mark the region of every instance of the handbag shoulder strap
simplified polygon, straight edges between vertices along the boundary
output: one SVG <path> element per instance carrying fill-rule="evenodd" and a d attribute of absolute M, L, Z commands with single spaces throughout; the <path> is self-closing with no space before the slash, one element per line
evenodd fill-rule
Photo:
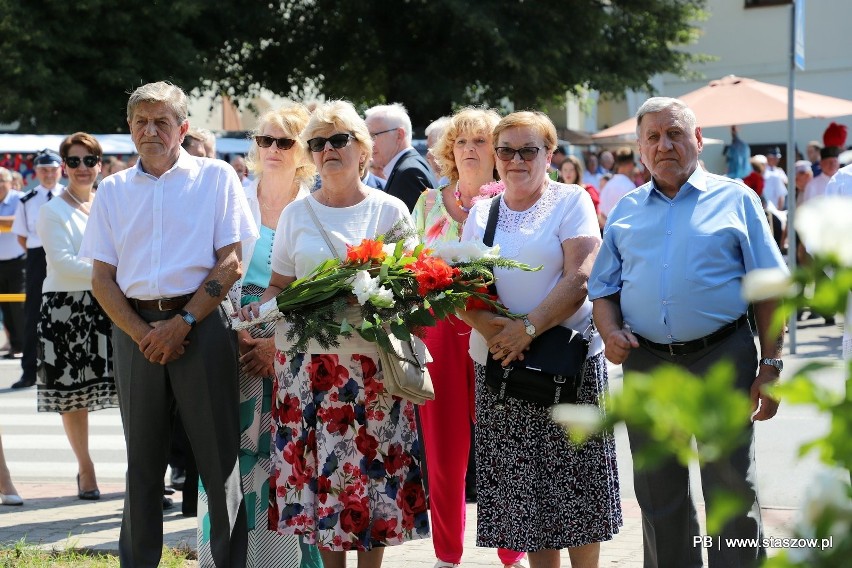
<path fill-rule="evenodd" d="M 501 197 L 497 196 L 492 200 L 489 212 L 489 216 L 487 222 L 483 239 L 483 243 L 487 246 L 491 247 L 493 244 L 499 212 Z"/>
<path fill-rule="evenodd" d="M 304 201 L 307 207 L 308 212 L 316 226 L 319 230 L 325 242 L 331 251 L 338 260 L 341 258 L 322 225 L 319 220 L 310 202 L 310 197 L 306 197 Z"/>

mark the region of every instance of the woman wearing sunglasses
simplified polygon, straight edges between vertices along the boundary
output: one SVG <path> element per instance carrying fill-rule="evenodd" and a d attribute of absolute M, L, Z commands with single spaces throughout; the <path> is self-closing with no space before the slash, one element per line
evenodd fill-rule
<path fill-rule="evenodd" d="M 579 186 L 552 182 L 546 174 L 557 142 L 555 128 L 546 115 L 536 112 L 517 112 L 504 117 L 493 131 L 497 170 L 506 187 L 503 195 L 475 203 L 465 224 L 462 240 L 483 240 L 493 199 L 500 200 L 493 244 L 499 244 L 501 255 L 543 269 L 536 272 L 495 269 L 498 298 L 515 314 L 526 314 L 523 318 L 509 319 L 484 310 L 464 311 L 463 318 L 471 325 L 470 352 L 476 367 L 476 446 L 478 502 L 477 545 L 527 551 L 531 568 L 559 568 L 561 549 L 568 549 L 572 568 L 597 568 L 601 541 L 610 540 L 622 524 L 614 438 L 610 432 L 590 440 L 581 448 L 569 442 L 562 427 L 552 420 L 550 408 L 512 397 L 502 406 L 485 385 L 485 370 L 488 356 L 508 364 L 523 354 L 535 337 L 558 324 L 583 332 L 591 341 L 578 403 L 597 405 L 600 395 L 607 390 L 607 371 L 599 335 L 590 326 L 592 307 L 586 295 L 586 283 L 601 240 L 591 197 Z"/>
<path fill-rule="evenodd" d="M 268 529 L 268 510 L 272 469 L 270 459 L 271 445 L 269 436 L 272 398 L 274 347 L 274 328 L 255 327 L 238 332 L 238 345 L 240 354 L 239 377 L 241 412 L 241 434 L 240 461 L 243 490 L 246 497 L 249 530 L 247 568 L 322 568 L 317 548 L 307 545 L 301 547 L 297 537 L 280 535 Z M 259 240 L 243 243 L 242 259 L 244 270 L 243 278 L 231 289 L 229 296 L 234 312 L 260 297 L 270 283 L 272 246 L 281 213 L 290 203 L 307 195 L 315 174 L 315 167 L 308 158 L 304 144 L 298 137 L 311 115 L 302 104 L 291 104 L 262 115 L 253 136 L 246 162 L 255 179 L 246 188 L 246 196 L 260 235 Z M 200 566 L 213 565 L 210 543 L 207 497 L 203 485 L 199 483 L 197 548 Z"/>
<path fill-rule="evenodd" d="M 112 366 L 111 323 L 91 293 L 92 265 L 89 260 L 77 257 L 94 196 L 93 188 L 101 170 L 102 150 L 97 140 L 87 133 L 79 132 L 67 137 L 60 145 L 60 154 L 69 183 L 61 195 L 49 201 L 39 209 L 37 232 L 43 242 L 47 263 L 47 276 L 43 284 L 39 326 L 37 411 L 60 413 L 65 431 L 78 463 L 77 486 L 79 499 L 96 500 L 100 498 L 94 465 L 89 452 L 88 435 L 88 412 L 118 406 Z"/>
<path fill-rule="evenodd" d="M 291 359 L 285 355 L 291 344 L 286 339 L 288 324 L 281 319 L 276 325 L 276 350 L 273 406 L 274 490 L 269 526 L 282 534 L 296 534 L 318 546 L 325 568 L 344 568 L 346 550 L 357 550 L 359 568 L 381 566 L 384 547 L 430 536 L 420 469 L 420 453 L 412 402 L 389 395 L 381 386 L 381 372 L 376 345 L 355 335 L 340 339 L 340 347 L 325 349 L 311 341 L 306 351 Z M 411 218 L 404 202 L 360 182 L 373 151 L 369 131 L 350 103 L 336 100 L 318 106 L 302 134 L 322 181 L 321 188 L 304 199 L 295 201 L 283 212 L 275 236 L 271 260 L 272 278 L 259 302 L 270 300 L 297 278 L 301 278 L 329 258 L 346 256 L 348 246 L 385 233 L 401 220 L 411 226 Z M 240 313 L 243 320 L 257 316 L 259 303 L 252 303 Z M 358 326 L 356 306 L 345 314 L 349 322 Z"/>
<path fill-rule="evenodd" d="M 427 330 L 424 339 L 434 361 L 428 365 L 437 397 L 419 408 L 425 449 L 427 458 L 434 549 L 437 560 L 434 568 L 452 568 L 461 562 L 465 529 L 466 501 L 473 497 L 465 488 L 471 445 L 471 425 L 473 417 L 473 364 L 468 354 L 469 325 L 451 315 Z M 433 149 L 433 154 L 443 176 L 447 177 L 449 184 L 423 192 L 416 204 L 412 213 L 421 240 L 428 246 L 447 241 L 459 241 L 464 223 L 472 206 L 476 201 L 494 196 L 502 190 L 502 184 L 495 182 L 495 159 L 491 133 L 501 118 L 495 111 L 475 108 L 465 108 L 453 115 Z M 501 549 L 497 553 L 504 567 L 520 567 L 524 553 Z"/>

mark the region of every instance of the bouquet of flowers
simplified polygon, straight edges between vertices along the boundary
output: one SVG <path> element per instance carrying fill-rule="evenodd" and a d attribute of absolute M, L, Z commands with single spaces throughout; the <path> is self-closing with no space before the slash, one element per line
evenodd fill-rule
<path fill-rule="evenodd" d="M 514 317 L 489 291 L 488 286 L 494 282 L 493 269 L 497 267 L 534 271 L 539 269 L 499 256 L 499 246 L 489 247 L 477 242 L 443 243 L 430 250 L 421 244 L 412 250 L 406 250 L 402 237 L 394 245 L 383 242 L 393 231 L 376 239 L 365 239 L 358 245 L 348 245 L 345 259 L 329 259 L 317 266 L 310 274 L 293 282 L 275 298 L 261 305 L 260 317 L 234 325 L 239 329 L 283 318 L 290 324 L 286 338 L 293 343 L 288 355 L 305 351 L 309 340 L 315 340 L 323 349 L 339 346 L 339 337 L 357 333 L 366 340 L 377 343 L 383 350 L 393 353 L 388 339 L 389 333 L 404 341 L 458 310 L 471 309 L 486 309 Z M 348 307 L 354 307 L 359 321 L 348 321 L 354 311 Z"/>

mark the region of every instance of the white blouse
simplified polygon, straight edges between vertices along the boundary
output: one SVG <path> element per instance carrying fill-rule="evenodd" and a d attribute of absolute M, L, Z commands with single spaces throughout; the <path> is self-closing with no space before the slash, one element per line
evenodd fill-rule
<path fill-rule="evenodd" d="M 512 211 L 502 201 L 493 243 L 500 246 L 500 255 L 542 269 L 536 272 L 529 272 L 499 268 L 495 269 L 496 286 L 500 299 L 511 312 L 526 314 L 536 308 L 562 278 L 564 257 L 561 243 L 574 238 L 600 238 L 594 207 L 588 194 L 582 187 L 552 182 L 537 202 L 525 211 Z M 472 208 L 464 228 L 462 241 L 474 240 L 482 242 L 493 198 L 477 202 Z M 587 298 L 581 307 L 560 325 L 584 332 L 588 326 L 593 306 Z M 482 365 L 486 363 L 488 352 L 486 340 L 474 328 L 470 336 L 469 352 L 473 360 Z M 591 339 L 589 357 L 601 352 L 602 342 L 596 333 Z"/>
<path fill-rule="evenodd" d="M 88 220 L 88 215 L 72 207 L 62 199 L 57 197 L 42 205 L 39 210 L 36 229 L 45 251 L 47 264 L 47 275 L 42 288 L 42 292 L 55 292 L 86 291 L 92 289 L 92 262 L 77 257 Z"/>

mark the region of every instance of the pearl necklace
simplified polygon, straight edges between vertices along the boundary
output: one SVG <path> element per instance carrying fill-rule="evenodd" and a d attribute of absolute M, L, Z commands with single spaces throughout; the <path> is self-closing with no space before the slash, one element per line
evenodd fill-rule
<path fill-rule="evenodd" d="M 88 202 L 84 202 L 78 199 L 69 188 L 66 188 L 65 193 L 67 195 L 75 202 L 82 207 L 88 205 Z"/>

